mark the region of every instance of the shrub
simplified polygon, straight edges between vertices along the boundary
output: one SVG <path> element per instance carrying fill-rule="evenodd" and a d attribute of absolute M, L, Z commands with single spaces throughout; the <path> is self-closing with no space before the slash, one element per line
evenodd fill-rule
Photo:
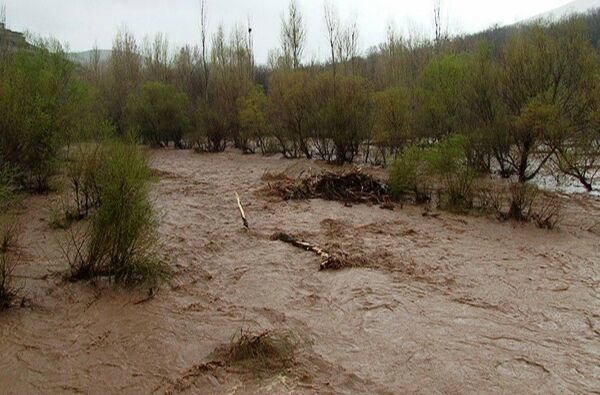
<path fill-rule="evenodd" d="M 228 132 L 226 122 L 220 117 L 218 112 L 212 107 L 202 103 L 197 109 L 195 113 L 195 124 L 194 131 L 187 138 L 193 143 L 194 147 L 197 152 L 221 152 L 225 150 L 227 145 Z"/>
<path fill-rule="evenodd" d="M 145 158 L 132 142 L 107 142 L 103 148 L 104 165 L 99 169 L 97 176 L 99 206 L 91 218 L 91 222 L 82 242 L 73 237 L 75 256 L 70 257 L 72 279 L 83 279 L 106 276 L 121 284 L 128 285 L 143 284 L 153 286 L 166 279 L 170 273 L 167 266 L 156 257 L 157 227 L 149 197 L 149 185 L 151 178 L 151 173 Z"/>
<path fill-rule="evenodd" d="M 388 151 L 394 157 L 406 144 L 409 138 L 410 123 L 409 106 L 409 97 L 403 88 L 389 88 L 388 89 L 377 93 L 373 96 L 373 102 L 374 106 L 373 113 L 374 122 L 373 127 L 373 140 L 382 157 L 384 166 L 387 164 L 387 157 Z"/>
<path fill-rule="evenodd" d="M 70 184 L 72 197 L 76 209 L 75 216 L 80 219 L 85 217 L 89 214 L 89 210 L 99 205 L 100 196 L 100 190 L 98 177 L 100 170 L 104 163 L 103 153 L 99 144 L 79 145 L 71 155 L 70 159 L 67 165 L 67 176 Z"/>
<path fill-rule="evenodd" d="M 6 212 L 10 206 L 14 203 L 16 197 L 15 192 L 15 177 L 16 172 L 13 167 L 8 163 L 2 161 L 2 158 L 0 158 L 0 212 Z"/>
<path fill-rule="evenodd" d="M 295 335 L 287 331 L 266 331 L 259 334 L 255 334 L 242 329 L 234 334 L 225 355 L 229 362 L 238 363 L 248 363 L 263 369 L 276 369 L 286 367 L 293 361 L 295 351 L 298 345 L 298 340 Z"/>
<path fill-rule="evenodd" d="M 14 249 L 16 246 L 18 234 L 17 222 L 11 217 L 2 217 L 0 224 L 0 311 L 4 310 L 10 307 L 12 302 L 17 295 L 18 291 L 13 284 L 13 278 L 12 274 L 15 266 L 14 257 Z"/>
<path fill-rule="evenodd" d="M 318 152 L 322 159 L 339 163 L 351 163 L 358 153 L 361 145 L 368 136 L 367 132 L 370 128 L 369 99 L 369 86 L 363 78 L 356 76 L 335 76 L 331 73 L 322 73 L 312 83 L 313 106 L 311 116 L 313 120 L 313 138 Z"/>
<path fill-rule="evenodd" d="M 239 100 L 240 122 L 241 130 L 240 139 L 242 142 L 242 147 L 248 150 L 252 151 L 249 144 L 250 141 L 254 141 L 261 150 L 262 155 L 266 154 L 268 149 L 267 142 L 269 139 L 268 128 L 269 130 L 269 124 L 267 120 L 267 108 L 268 100 L 261 86 L 256 86 L 247 96 Z"/>
<path fill-rule="evenodd" d="M 539 228 L 546 229 L 554 229 L 558 224 L 560 220 L 562 205 L 561 199 L 557 196 L 541 193 L 536 186 L 524 183 L 511 183 L 508 188 L 495 185 L 483 191 L 482 206 L 486 206 L 494 210 L 499 220 L 513 220 L 521 222 L 526 222 L 533 221 Z"/>
<path fill-rule="evenodd" d="M 423 203 L 431 200 L 431 188 L 428 184 L 428 172 L 423 157 L 425 151 L 414 145 L 404 149 L 392 164 L 390 168 L 389 177 L 388 181 L 392 195 L 398 199 L 404 199 L 408 196 L 412 196 L 417 203 Z"/>
<path fill-rule="evenodd" d="M 287 157 L 296 157 L 304 154 L 308 159 L 313 156 L 309 145 L 311 112 L 313 103 L 310 90 L 310 75 L 305 70 L 294 70 L 292 71 L 278 71 L 272 74 L 269 79 L 269 116 L 273 129 L 274 135 L 279 142 L 282 154 Z"/>
<path fill-rule="evenodd" d="M 437 178 L 441 185 L 440 195 L 442 204 L 449 208 L 456 209 L 468 209 L 473 207 L 473 185 L 475 178 L 475 173 L 470 167 L 466 155 L 466 140 L 463 136 L 455 135 L 431 148 L 426 153 L 425 159 L 429 168 L 430 174 Z"/>
<path fill-rule="evenodd" d="M 508 219 L 513 219 L 519 221 L 526 222 L 530 219 L 533 212 L 533 207 L 538 195 L 539 191 L 536 187 L 530 184 L 516 183 L 512 183 L 509 189 L 510 195 L 510 202 L 509 209 L 505 216 Z"/>
<path fill-rule="evenodd" d="M 0 252 L 0 311 L 10 308 L 12 301 L 16 298 L 17 294 L 17 289 L 14 288 L 12 275 L 14 268 L 14 263 L 10 255 L 4 252 Z"/>
<path fill-rule="evenodd" d="M 131 97 L 128 106 L 128 111 L 130 118 L 130 127 L 134 130 L 139 131 L 144 141 L 155 146 L 166 145 L 172 140 L 177 148 L 182 148 L 182 140 L 190 127 L 190 107 L 189 100 L 186 94 L 180 91 L 174 86 L 156 82 L 144 84 L 139 94 Z"/>
<path fill-rule="evenodd" d="M 432 192 L 436 190 L 440 199 L 439 204 L 452 209 L 468 209 L 473 207 L 474 194 L 473 189 L 475 174 L 470 167 L 466 157 L 465 148 L 465 140 L 462 136 L 456 135 L 430 147 L 423 149 L 413 145 L 406 148 L 391 165 L 389 181 L 392 194 L 399 199 L 411 194 L 420 203 L 431 201 Z"/>
<path fill-rule="evenodd" d="M 1 219 L 0 220 L 0 253 L 8 253 L 16 245 L 18 236 L 18 229 L 17 222 L 11 217 L 6 217 Z"/>
<path fill-rule="evenodd" d="M 560 220 L 562 208 L 562 202 L 559 196 L 543 196 L 535 212 L 531 215 L 537 227 L 550 230 L 554 229 L 558 224 Z"/>

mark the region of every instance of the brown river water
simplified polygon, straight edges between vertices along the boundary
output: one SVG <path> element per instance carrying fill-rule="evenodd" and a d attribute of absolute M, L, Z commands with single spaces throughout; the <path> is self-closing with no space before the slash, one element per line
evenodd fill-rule
<path fill-rule="evenodd" d="M 23 230 L 17 279 L 27 300 L 24 306 L 0 314 L 0 394 L 61 393 L 111 394 L 116 393 L 284 394 L 307 393 L 600 393 L 600 235 L 589 230 L 600 218 L 600 198 L 574 196 L 568 199 L 559 230 L 543 231 L 530 224 L 499 223 L 492 218 L 443 214 L 437 218 L 422 216 L 422 208 L 409 206 L 391 211 L 368 205 L 346 206 L 338 202 L 314 201 L 281 202 L 257 192 L 268 184 L 261 179 L 266 172 L 297 172 L 316 163 L 225 153 L 212 156 L 168 150 L 153 152 L 152 165 L 161 176 L 151 191 L 160 222 L 161 250 L 177 274 L 172 282 L 145 304 L 146 292 L 63 282 L 62 277 L 68 266 L 58 245 L 65 234 L 49 228 L 52 207 L 60 201 L 57 195 L 28 197 L 18 218 Z M 261 377 L 235 367 L 202 368 L 216 348 L 227 343 L 240 327 L 255 330 L 290 330 L 303 339 L 292 368 Z M 363 267 L 319 273 L 319 257 L 269 238 L 274 232 L 287 232 L 328 248 L 344 250 Z M 251 229 L 242 228 L 234 192 L 241 194 Z"/>

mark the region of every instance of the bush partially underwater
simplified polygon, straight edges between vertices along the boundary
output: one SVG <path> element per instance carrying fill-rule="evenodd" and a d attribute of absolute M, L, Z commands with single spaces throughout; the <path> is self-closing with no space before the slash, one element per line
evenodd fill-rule
<path fill-rule="evenodd" d="M 72 233 L 70 248 L 66 252 L 71 266 L 70 279 L 76 280 L 106 277 L 120 284 L 127 285 L 156 285 L 169 277 L 168 266 L 157 257 L 157 224 L 149 196 L 149 189 L 151 181 L 151 172 L 145 157 L 132 141 L 111 141 L 103 143 L 97 150 L 87 154 L 94 156 L 94 169 L 84 166 L 90 174 L 84 177 L 89 186 L 91 195 L 84 205 L 93 201 L 97 207 L 91 214 L 89 224 L 83 235 L 78 236 Z M 89 165 L 90 159 L 84 155 L 81 159 Z"/>

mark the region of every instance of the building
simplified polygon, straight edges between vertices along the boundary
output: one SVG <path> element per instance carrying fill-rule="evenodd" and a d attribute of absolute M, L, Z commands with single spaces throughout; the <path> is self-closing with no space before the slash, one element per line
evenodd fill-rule
<path fill-rule="evenodd" d="M 0 45 L 5 46 L 11 49 L 24 48 L 28 47 L 29 45 L 26 40 L 22 33 L 16 32 L 6 29 L 5 24 L 0 22 Z"/>

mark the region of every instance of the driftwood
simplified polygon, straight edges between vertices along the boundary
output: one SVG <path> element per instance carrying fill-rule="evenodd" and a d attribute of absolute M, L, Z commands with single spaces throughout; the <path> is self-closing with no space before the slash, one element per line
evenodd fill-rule
<path fill-rule="evenodd" d="M 330 253 L 318 246 L 304 241 L 299 240 L 285 233 L 276 233 L 271 238 L 271 240 L 276 240 L 284 242 L 306 251 L 312 252 L 322 258 L 322 261 L 320 265 L 320 270 L 335 270 L 347 266 L 347 264 L 344 258 Z"/>
<path fill-rule="evenodd" d="M 341 201 L 347 203 L 373 203 L 378 204 L 385 203 L 389 203 L 391 199 L 387 185 L 386 185 L 370 175 L 363 173 L 360 169 L 355 168 L 342 172 L 333 172 L 329 171 L 318 174 L 313 174 L 305 175 L 296 180 L 294 180 L 284 177 L 270 186 L 271 192 L 281 197 L 286 200 L 301 200 L 318 198 L 328 200 Z"/>
<path fill-rule="evenodd" d="M 243 206 L 242 206 L 239 194 L 236 191 L 235 194 L 237 201 L 238 206 L 243 223 L 244 227 L 248 229 L 249 229 L 249 225 L 247 220 Z"/>
<path fill-rule="evenodd" d="M 423 218 L 424 217 L 439 218 L 441 215 L 441 213 L 436 213 L 428 211 L 426 211 L 422 213 Z"/>

